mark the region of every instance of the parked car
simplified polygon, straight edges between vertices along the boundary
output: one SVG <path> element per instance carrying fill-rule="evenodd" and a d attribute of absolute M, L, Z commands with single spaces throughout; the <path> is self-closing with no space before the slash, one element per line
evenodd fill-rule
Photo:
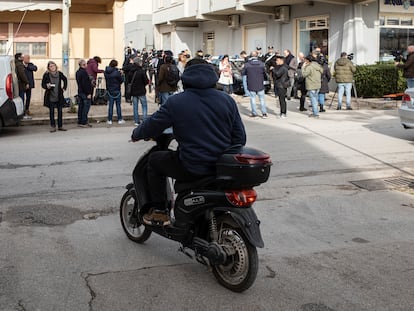
<path fill-rule="evenodd" d="M 19 89 L 17 76 L 15 72 L 15 66 L 14 57 L 5 55 L 0 55 L 0 131 L 4 126 L 9 126 L 18 125 L 19 121 L 23 118 L 24 112 L 24 105 L 23 101 L 19 95 Z"/>
<path fill-rule="evenodd" d="M 242 95 L 244 94 L 244 90 L 241 72 L 245 63 L 243 59 L 232 59 L 228 60 L 230 61 L 232 67 L 233 77 L 233 91 L 235 94 Z M 265 93 L 269 92 L 271 87 L 270 82 L 269 76 L 266 72 L 264 82 Z M 213 57 L 212 62 L 215 66 L 219 67 L 220 58 L 218 57 Z M 218 89 L 222 89 L 222 86 L 220 84 L 216 84 Z"/>
<path fill-rule="evenodd" d="M 404 95 L 402 98 L 402 103 L 399 109 L 399 114 L 402 126 L 406 129 L 413 128 L 414 128 L 414 88 L 410 88 L 405 90 Z"/>

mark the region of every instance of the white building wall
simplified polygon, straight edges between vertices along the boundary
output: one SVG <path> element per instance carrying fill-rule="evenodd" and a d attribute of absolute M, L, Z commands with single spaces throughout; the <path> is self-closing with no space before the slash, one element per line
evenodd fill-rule
<path fill-rule="evenodd" d="M 250 48 L 245 41 L 246 28 L 262 24 L 266 29 L 266 41 L 263 47 L 264 52 L 269 44 L 280 50 L 289 49 L 295 54 L 299 53 L 298 46 L 298 31 L 295 26 L 298 18 L 322 16 L 329 16 L 328 40 L 330 61 L 337 59 L 342 51 L 355 54 L 355 62 L 359 64 L 372 63 L 378 60 L 379 52 L 378 11 L 378 3 L 371 3 L 366 6 L 354 4 L 342 5 L 314 2 L 314 5 L 304 4 L 290 5 L 290 22 L 282 23 L 274 20 L 274 14 L 261 14 L 246 12 L 242 13 L 233 11 L 228 14 L 240 14 L 240 27 L 233 29 L 229 28 L 227 21 L 198 21 L 199 27 L 179 27 L 193 34 L 193 42 L 183 42 L 180 35 L 171 37 L 171 41 L 169 45 L 174 52 L 180 52 L 186 44 L 192 52 L 202 48 L 203 32 L 215 32 L 215 50 L 214 54 L 219 55 L 227 54 L 232 55 L 238 54 L 241 50 Z M 183 0 L 176 3 L 169 8 L 165 7 L 155 10 L 153 22 L 161 24 L 175 19 L 179 20 L 185 17 L 187 20 L 194 13 L 193 20 L 196 24 L 195 16 L 199 13 L 208 14 L 208 10 L 230 9 L 235 6 L 235 1 L 227 0 L 219 1 Z M 165 40 L 168 36 L 166 32 L 175 32 L 174 21 L 172 25 L 156 26 L 157 30 L 156 47 L 161 49 L 166 44 Z M 187 33 L 184 41 L 190 41 Z"/>

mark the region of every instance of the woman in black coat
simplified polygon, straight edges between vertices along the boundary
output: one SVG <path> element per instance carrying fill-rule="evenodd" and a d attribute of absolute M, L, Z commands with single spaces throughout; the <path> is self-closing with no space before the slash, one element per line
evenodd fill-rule
<path fill-rule="evenodd" d="M 49 107 L 50 117 L 50 125 L 51 127 L 50 132 L 56 132 L 55 112 L 55 108 L 57 108 L 58 114 L 58 131 L 67 131 L 63 126 L 63 112 L 62 110 L 65 103 L 65 100 L 63 92 L 67 89 L 68 82 L 66 76 L 62 72 L 58 71 L 58 68 L 55 62 L 49 61 L 47 65 L 47 70 L 44 74 L 42 80 L 42 88 L 46 90 L 44 96 L 44 106 Z"/>
<path fill-rule="evenodd" d="M 329 91 L 329 86 L 328 84 L 331 78 L 331 73 L 328 64 L 326 60 L 323 60 L 323 65 L 322 63 L 323 71 L 321 78 L 321 87 L 319 91 L 318 98 L 320 108 L 320 112 L 325 112 L 324 106 L 325 102 L 325 94 L 330 92 Z"/>

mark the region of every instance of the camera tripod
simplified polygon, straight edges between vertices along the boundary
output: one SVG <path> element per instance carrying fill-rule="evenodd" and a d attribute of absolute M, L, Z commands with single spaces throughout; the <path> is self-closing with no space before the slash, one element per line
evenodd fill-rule
<path fill-rule="evenodd" d="M 354 97 L 357 104 L 357 108 L 359 111 L 359 103 L 357 93 L 356 84 L 355 86 L 355 81 L 352 82 L 351 94 L 352 94 L 352 88 L 354 92 Z M 333 101 L 334 101 L 335 95 L 336 95 L 338 90 L 338 86 L 337 86 L 333 96 L 329 105 L 329 109 L 331 109 Z M 351 95 L 351 100 L 352 100 L 352 96 Z"/>

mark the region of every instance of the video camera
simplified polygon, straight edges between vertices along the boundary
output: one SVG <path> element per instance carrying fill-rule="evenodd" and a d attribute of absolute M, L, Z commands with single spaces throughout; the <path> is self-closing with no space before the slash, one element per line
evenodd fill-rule
<path fill-rule="evenodd" d="M 394 62 L 404 62 L 405 60 L 403 54 L 404 53 L 400 50 L 396 50 L 391 53 L 392 56 L 394 56 Z"/>
<path fill-rule="evenodd" d="M 354 57 L 354 53 L 349 53 L 351 54 L 347 54 L 347 58 L 352 61 Z"/>

